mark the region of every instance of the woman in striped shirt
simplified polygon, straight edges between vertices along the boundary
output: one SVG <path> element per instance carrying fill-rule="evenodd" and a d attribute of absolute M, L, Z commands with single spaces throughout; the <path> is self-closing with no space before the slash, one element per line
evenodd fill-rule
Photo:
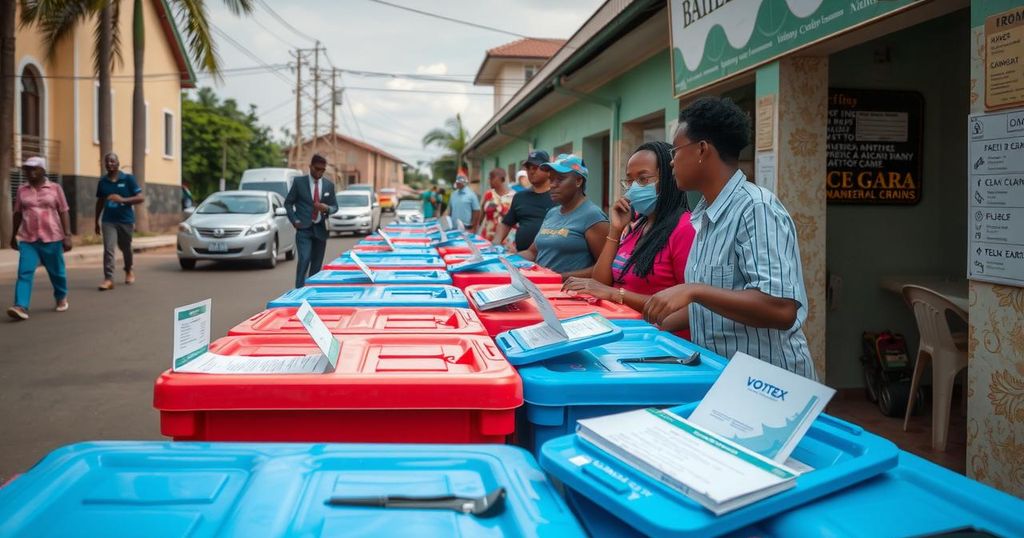
<path fill-rule="evenodd" d="M 634 151 L 627 164 L 626 178 L 620 182 L 625 194 L 612 207 L 609 234 L 599 258 L 594 267 L 592 278 L 569 278 L 562 289 L 624 304 L 641 312 L 648 299 L 655 293 L 683 282 L 686 262 L 695 234 L 690 221 L 685 192 L 679 189 L 672 175 L 671 166 L 670 145 L 661 141 L 643 144 Z M 688 338 L 688 331 L 682 329 L 681 334 Z"/>

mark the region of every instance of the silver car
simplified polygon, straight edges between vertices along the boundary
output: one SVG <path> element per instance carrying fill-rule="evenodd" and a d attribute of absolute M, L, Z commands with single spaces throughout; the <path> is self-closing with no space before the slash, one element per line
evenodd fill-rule
<path fill-rule="evenodd" d="M 424 222 L 424 217 L 422 209 L 423 205 L 421 201 L 409 199 L 402 199 L 398 204 L 396 211 L 396 221 L 400 223 L 407 223 Z"/>
<path fill-rule="evenodd" d="M 327 225 L 328 231 L 332 233 L 358 233 L 366 235 L 377 229 L 380 223 L 380 207 L 372 202 L 373 193 L 361 190 L 346 190 L 337 193 L 336 198 L 338 209 L 329 219 Z"/>
<path fill-rule="evenodd" d="M 258 261 L 263 267 L 272 268 L 276 266 L 280 253 L 284 252 L 287 260 L 293 259 L 296 253 L 295 229 L 288 219 L 283 197 L 274 192 L 254 191 L 226 191 L 213 194 L 197 207 L 187 219 L 179 225 L 177 237 L 177 252 L 181 268 L 185 270 L 193 269 L 199 259 L 222 260 Z"/>

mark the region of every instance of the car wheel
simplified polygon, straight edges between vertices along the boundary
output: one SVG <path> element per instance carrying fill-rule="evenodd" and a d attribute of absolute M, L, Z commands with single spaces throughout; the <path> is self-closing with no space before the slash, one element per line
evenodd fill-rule
<path fill-rule="evenodd" d="M 196 266 L 197 260 L 191 259 L 179 258 L 179 264 L 182 270 L 193 270 Z"/>
<path fill-rule="evenodd" d="M 294 244 L 291 249 L 285 254 L 285 258 L 287 261 L 291 261 L 295 259 L 296 255 L 296 250 L 297 248 Z"/>
<path fill-rule="evenodd" d="M 277 264 L 279 252 L 278 251 L 278 242 L 276 237 L 272 240 L 270 251 L 270 255 L 262 264 L 264 268 L 271 269 L 275 268 Z"/>

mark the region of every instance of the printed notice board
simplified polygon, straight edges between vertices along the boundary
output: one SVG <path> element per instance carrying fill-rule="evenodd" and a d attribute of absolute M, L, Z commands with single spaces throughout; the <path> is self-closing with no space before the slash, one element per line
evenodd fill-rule
<path fill-rule="evenodd" d="M 1013 107 L 1024 104 L 1024 5 L 1013 9 L 988 17 L 984 26 L 986 47 L 985 60 L 985 94 L 986 108 L 991 109 Z"/>
<path fill-rule="evenodd" d="M 968 122 L 969 150 L 968 155 L 968 194 L 969 201 L 968 232 L 968 279 L 1004 284 L 1020 287 L 1024 286 L 1024 108 L 1009 111 L 970 115 Z"/>
<path fill-rule="evenodd" d="M 924 107 L 923 97 L 918 92 L 844 89 L 829 89 L 826 190 L 828 203 L 888 205 L 913 205 L 919 203 L 922 193 L 922 123 Z"/>

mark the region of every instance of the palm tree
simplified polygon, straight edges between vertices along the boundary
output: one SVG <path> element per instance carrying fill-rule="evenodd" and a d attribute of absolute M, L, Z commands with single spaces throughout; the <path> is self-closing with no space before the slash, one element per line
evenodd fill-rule
<path fill-rule="evenodd" d="M 121 62 L 121 53 L 119 24 L 121 0 L 21 0 L 23 8 L 22 25 L 38 24 L 43 32 L 49 58 L 53 57 L 60 42 L 72 33 L 73 29 L 90 17 L 96 16 L 95 70 L 99 80 L 98 122 L 100 146 L 100 158 L 112 150 L 112 137 L 110 87 L 110 72 L 113 61 Z M 143 0 L 133 0 L 133 22 L 132 29 L 134 84 L 132 107 L 132 170 L 140 187 L 145 185 L 145 129 L 144 62 L 145 42 Z M 208 72 L 216 74 L 219 70 L 219 64 L 211 34 L 210 23 L 205 3 L 192 0 L 169 0 L 174 12 L 184 23 L 188 52 Z M 223 0 L 234 14 L 251 13 L 253 6 L 253 0 Z M 139 230 L 148 231 L 148 212 L 143 204 L 137 207 Z"/>
<path fill-rule="evenodd" d="M 0 2 L 0 75 L 0 147 L 0 248 L 9 248 L 8 242 L 12 236 L 12 206 L 10 181 L 13 153 L 13 116 L 15 87 L 14 68 L 15 40 L 15 2 Z"/>
<path fill-rule="evenodd" d="M 145 147 L 146 133 L 144 85 L 144 63 L 145 43 L 143 0 L 133 0 L 133 54 L 134 80 L 132 110 L 132 152 L 133 174 L 141 187 L 145 182 Z M 176 13 L 184 23 L 188 51 L 205 72 L 219 74 L 220 64 L 212 37 L 209 17 L 205 3 L 186 0 L 170 0 Z M 253 0 L 222 0 L 234 15 L 249 14 L 253 8 Z M 143 203 L 138 207 L 138 223 L 141 230 L 149 230 L 148 215 Z"/>
<path fill-rule="evenodd" d="M 444 177 L 453 178 L 460 168 L 467 168 L 463 156 L 469 138 L 469 134 L 462 122 L 460 113 L 454 117 L 446 120 L 444 128 L 433 129 L 424 136 L 422 142 L 425 147 L 437 147 L 447 152 L 433 161 L 432 168 L 435 179 Z"/>

